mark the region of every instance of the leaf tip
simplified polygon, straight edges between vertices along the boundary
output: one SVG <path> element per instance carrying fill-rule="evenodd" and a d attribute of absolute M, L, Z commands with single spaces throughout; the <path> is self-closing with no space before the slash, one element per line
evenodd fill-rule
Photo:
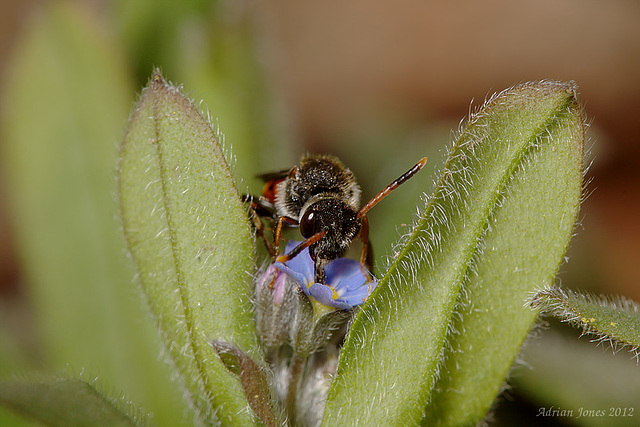
<path fill-rule="evenodd" d="M 149 86 L 154 87 L 162 87 L 167 86 L 167 82 L 163 75 L 162 71 L 160 67 L 155 67 L 153 70 L 152 74 L 150 79 Z"/>
<path fill-rule="evenodd" d="M 155 67 L 147 85 L 143 91 L 143 93 L 149 91 L 156 93 L 177 93 L 182 95 L 181 90 L 181 85 L 177 86 L 170 81 L 165 78 L 160 67 Z M 192 101 L 189 102 L 193 103 Z"/>

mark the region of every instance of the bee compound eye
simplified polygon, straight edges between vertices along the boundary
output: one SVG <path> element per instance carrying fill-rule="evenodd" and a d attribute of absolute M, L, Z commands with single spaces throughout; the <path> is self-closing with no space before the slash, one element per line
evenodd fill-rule
<path fill-rule="evenodd" d="M 303 214 L 300 220 L 300 232 L 305 239 L 317 233 L 316 232 L 318 214 L 314 208 L 308 208 Z"/>

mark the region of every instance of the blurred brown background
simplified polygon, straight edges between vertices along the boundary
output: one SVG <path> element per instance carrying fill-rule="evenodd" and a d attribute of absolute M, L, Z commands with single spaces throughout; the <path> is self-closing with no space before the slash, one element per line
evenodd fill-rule
<path fill-rule="evenodd" d="M 370 139 L 385 138 L 400 150 L 409 149 L 418 137 L 421 144 L 434 143 L 441 149 L 472 104 L 477 107 L 490 94 L 521 82 L 544 79 L 576 81 L 589 124 L 587 187 L 575 238 L 569 252 L 570 262 L 563 267 L 560 278 L 564 285 L 603 293 L 624 294 L 640 302 L 640 284 L 637 268 L 640 257 L 640 64 L 640 3 L 634 0 L 588 1 L 581 0 L 524 2 L 503 0 L 478 2 L 329 0 L 318 2 L 251 0 L 237 3 L 237 8 L 252 15 L 257 24 L 261 59 L 271 82 L 276 104 L 293 139 L 309 150 L 336 152 L 357 160 L 358 153 L 371 154 Z M 0 16 L 0 79 L 17 36 L 44 0 L 3 1 Z M 0 181 L 0 296 L 6 299 L 20 293 L 21 278 L 7 220 Z M 97 14 L 108 13 L 109 2 L 96 0 L 89 2 Z M 374 165 L 370 174 L 375 174 L 380 165 Z"/>

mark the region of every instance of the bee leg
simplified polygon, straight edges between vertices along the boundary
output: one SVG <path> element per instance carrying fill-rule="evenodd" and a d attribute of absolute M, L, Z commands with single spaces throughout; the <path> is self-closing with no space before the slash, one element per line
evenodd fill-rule
<path fill-rule="evenodd" d="M 255 227 L 256 235 L 262 239 L 265 246 L 271 258 L 275 258 L 276 254 L 272 245 L 267 237 L 264 232 L 265 228 L 262 221 L 255 211 L 250 210 L 250 216 Z"/>
<path fill-rule="evenodd" d="M 262 196 L 258 197 L 252 195 L 244 194 L 240 197 L 243 203 L 248 203 L 250 207 L 254 210 L 259 217 L 267 219 L 271 221 L 276 221 L 275 212 L 275 208 L 269 200 Z"/>
<path fill-rule="evenodd" d="M 360 262 L 362 267 L 369 272 L 373 270 L 373 250 L 371 244 L 371 242 L 368 237 L 369 231 L 369 224 L 366 215 L 362 217 L 362 224 L 360 232 L 360 238 L 363 245 L 360 258 Z"/>
<path fill-rule="evenodd" d="M 366 215 L 362 215 L 362 225 L 360 231 L 360 238 L 362 242 L 362 249 L 360 257 L 360 262 L 361 268 L 363 273 L 367 279 L 368 287 L 368 296 L 372 291 L 371 282 L 373 281 L 373 277 L 371 276 L 370 272 L 373 268 L 373 254 L 371 248 L 370 242 L 368 237 L 369 233 L 369 227 L 368 220 Z"/>
<path fill-rule="evenodd" d="M 279 255 L 279 246 L 281 238 L 282 232 L 282 228 L 285 223 L 292 226 L 298 226 L 298 221 L 292 218 L 284 216 L 278 217 L 274 233 L 274 247 L 275 251 L 273 256 L 273 260 L 278 259 Z"/>
<path fill-rule="evenodd" d="M 265 234 L 265 227 L 261 218 L 266 217 L 272 217 L 273 213 L 269 212 L 268 208 L 258 202 L 255 201 L 254 196 L 248 195 L 242 195 L 242 202 L 249 202 L 249 216 L 254 226 L 256 235 L 262 239 L 267 250 L 273 259 L 276 255 L 272 245 L 267 238 Z"/>

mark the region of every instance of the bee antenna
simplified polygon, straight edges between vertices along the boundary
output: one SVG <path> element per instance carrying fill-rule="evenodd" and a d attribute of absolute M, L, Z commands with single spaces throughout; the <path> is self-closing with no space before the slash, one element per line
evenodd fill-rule
<path fill-rule="evenodd" d="M 424 167 L 427 162 L 427 157 L 423 157 L 418 163 L 398 178 L 391 183 L 374 197 L 364 206 L 360 210 L 357 215 L 357 218 L 361 218 L 363 216 L 372 208 L 378 203 L 392 191 L 400 185 L 412 177 L 420 170 Z"/>
<path fill-rule="evenodd" d="M 299 244 L 292 250 L 287 254 L 282 255 L 277 258 L 276 261 L 282 263 L 290 260 L 295 257 L 306 248 L 310 246 L 318 241 L 326 235 L 326 231 L 322 231 L 317 233 L 306 239 L 306 240 Z"/>

